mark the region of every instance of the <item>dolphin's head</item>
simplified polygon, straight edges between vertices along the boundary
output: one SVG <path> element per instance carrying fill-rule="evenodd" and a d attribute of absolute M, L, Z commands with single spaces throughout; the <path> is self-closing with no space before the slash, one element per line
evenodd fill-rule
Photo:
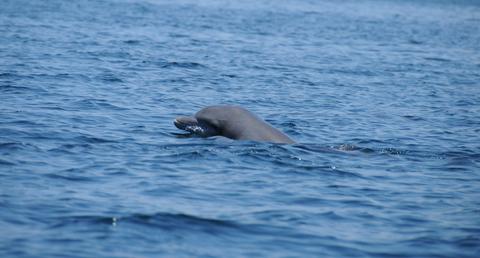
<path fill-rule="evenodd" d="M 234 106 L 209 106 L 197 112 L 194 117 L 177 117 L 174 121 L 175 126 L 180 129 L 188 131 L 195 135 L 202 137 L 207 137 L 221 135 L 235 139 L 235 135 L 244 128 L 246 119 L 245 120 L 246 113 L 250 113 L 246 110 L 240 107 Z"/>
<path fill-rule="evenodd" d="M 187 131 L 198 136 L 204 137 L 208 137 L 218 135 L 220 134 L 219 130 L 215 125 L 215 124 L 210 122 L 207 118 L 207 120 L 202 119 L 198 119 L 195 117 L 187 117 L 183 116 L 181 117 L 177 117 L 174 121 L 174 125 L 179 129 Z"/>
<path fill-rule="evenodd" d="M 197 112 L 193 117 L 177 117 L 174 121 L 175 126 L 181 130 L 185 130 L 196 136 L 205 137 L 216 136 L 220 135 L 231 139 L 244 140 L 265 141 L 277 143 L 294 143 L 294 141 L 252 113 L 242 107 L 225 105 L 221 106 L 212 106 L 206 107 Z"/>

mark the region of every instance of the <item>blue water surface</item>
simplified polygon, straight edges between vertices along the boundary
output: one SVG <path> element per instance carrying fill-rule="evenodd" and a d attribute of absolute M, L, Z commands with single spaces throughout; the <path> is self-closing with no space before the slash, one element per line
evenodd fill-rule
<path fill-rule="evenodd" d="M 325 0 L 195 1 L 113 0 L 45 1 L 1 0 L 0 9 L 0 257 L 480 257 L 480 1 L 399 1 L 393 0 L 333 1 Z M 232 140 L 221 137 L 205 138 L 183 138 L 172 122 L 177 115 L 191 115 L 202 108 L 213 104 L 241 104 L 296 140 L 298 144 L 288 145 Z"/>

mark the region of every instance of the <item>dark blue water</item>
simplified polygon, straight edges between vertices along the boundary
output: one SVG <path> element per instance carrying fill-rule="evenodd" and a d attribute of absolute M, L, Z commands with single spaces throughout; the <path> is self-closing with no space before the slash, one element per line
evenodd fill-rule
<path fill-rule="evenodd" d="M 146 0 L 62 1 L 1 0 L 0 5 L 0 257 L 432 257 L 480 257 L 480 5 L 479 1 L 267 1 L 150 1 Z M 293 145 L 233 141 L 221 138 L 181 138 L 172 123 L 175 116 L 191 114 L 210 104 L 235 104 L 248 108 L 299 142 Z"/>

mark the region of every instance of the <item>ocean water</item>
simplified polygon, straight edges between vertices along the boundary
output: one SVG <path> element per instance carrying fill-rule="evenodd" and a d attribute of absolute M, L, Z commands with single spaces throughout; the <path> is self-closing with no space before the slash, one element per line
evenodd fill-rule
<path fill-rule="evenodd" d="M 298 0 L 222 1 L 84 0 L 74 1 L 46 0 L 42 1 L 4 0 L 0 2 L 0 257 L 480 257 L 480 1 L 406 1 L 384 0 L 346 1 Z M 191 115 L 205 106 L 229 103 L 247 108 L 299 142 L 293 145 L 230 140 L 225 138 L 185 138 L 172 122 L 177 115 Z"/>

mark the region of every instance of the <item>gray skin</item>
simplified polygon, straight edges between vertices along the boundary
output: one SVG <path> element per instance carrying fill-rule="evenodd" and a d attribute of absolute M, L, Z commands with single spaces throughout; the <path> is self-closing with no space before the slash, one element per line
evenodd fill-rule
<path fill-rule="evenodd" d="M 249 111 L 241 107 L 235 106 L 209 106 L 196 113 L 194 117 L 177 117 L 174 121 L 175 126 L 180 129 L 188 131 L 196 135 L 203 137 L 217 136 L 218 135 L 233 139 L 240 140 L 262 141 L 267 142 L 292 144 L 296 142 Z"/>

